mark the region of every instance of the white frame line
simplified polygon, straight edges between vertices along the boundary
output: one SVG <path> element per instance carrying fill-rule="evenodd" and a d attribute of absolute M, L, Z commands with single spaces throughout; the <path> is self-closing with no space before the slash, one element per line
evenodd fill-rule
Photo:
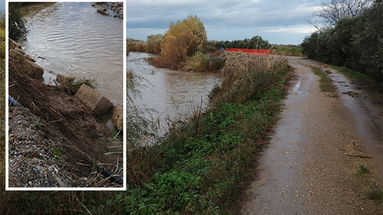
<path fill-rule="evenodd" d="M 127 188 L 127 181 L 126 177 L 127 171 L 127 155 L 126 132 L 127 131 L 126 124 L 126 113 L 127 109 L 126 105 L 126 92 L 127 94 L 126 85 L 126 27 L 126 8 L 127 8 L 125 0 L 108 0 L 96 1 L 92 0 L 88 1 L 84 0 L 55 0 L 57 1 L 48 0 L 44 1 L 40 0 L 6 0 L 5 3 L 5 58 L 5 106 L 5 148 L 6 152 L 5 167 L 5 190 L 8 191 L 125 191 Z M 9 171 L 9 152 L 8 154 L 9 146 L 9 118 L 9 103 L 8 99 L 9 91 L 9 79 L 8 74 L 9 70 L 8 47 L 9 43 L 8 32 L 8 27 L 9 23 L 8 16 L 8 2 L 91 2 L 123 2 L 123 39 L 123 81 L 123 187 L 94 187 L 90 188 L 72 187 L 9 187 L 8 175 Z"/>

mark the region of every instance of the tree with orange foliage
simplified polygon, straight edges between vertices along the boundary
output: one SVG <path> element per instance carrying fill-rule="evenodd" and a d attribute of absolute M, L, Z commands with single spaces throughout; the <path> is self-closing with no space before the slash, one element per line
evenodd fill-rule
<path fill-rule="evenodd" d="M 206 31 L 203 24 L 197 16 L 190 16 L 182 21 L 180 21 L 170 24 L 169 29 L 164 36 L 161 50 L 161 54 L 164 59 L 171 64 L 178 65 L 186 60 L 186 58 L 194 55 L 199 52 L 204 52 L 206 48 L 207 40 Z"/>

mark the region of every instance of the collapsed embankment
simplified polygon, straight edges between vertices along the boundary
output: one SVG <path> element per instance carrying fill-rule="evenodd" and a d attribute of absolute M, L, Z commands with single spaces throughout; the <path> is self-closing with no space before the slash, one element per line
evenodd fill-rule
<path fill-rule="evenodd" d="M 94 90 L 86 86 L 81 86 L 75 96 L 69 94 L 67 89 L 63 87 L 45 85 L 42 81 L 43 68 L 34 63 L 34 59 L 24 53 L 20 45 L 11 40 L 9 54 L 9 95 L 16 100 L 18 104 L 13 104 L 9 110 L 10 120 L 9 140 L 10 152 L 9 171 L 10 186 L 49 187 L 60 186 L 71 187 L 80 186 L 84 187 L 97 186 L 121 186 L 110 182 L 101 177 L 101 170 L 120 168 L 122 163 L 122 152 L 117 153 L 108 153 L 111 146 L 122 146 L 122 142 L 116 141 L 109 129 L 98 119 L 97 115 L 111 111 L 113 105 Z M 113 113 L 117 126 L 122 126 L 122 108 L 115 107 Z M 121 177 L 122 171 L 117 169 L 114 174 Z"/>

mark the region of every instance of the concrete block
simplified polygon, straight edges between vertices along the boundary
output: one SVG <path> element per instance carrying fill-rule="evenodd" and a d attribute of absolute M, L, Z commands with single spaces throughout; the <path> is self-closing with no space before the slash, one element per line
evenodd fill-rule
<path fill-rule="evenodd" d="M 75 95 L 78 98 L 96 114 L 100 115 L 103 114 L 107 113 L 112 109 L 113 105 L 109 100 L 100 94 L 97 90 L 93 89 L 84 83 L 80 88 Z"/>

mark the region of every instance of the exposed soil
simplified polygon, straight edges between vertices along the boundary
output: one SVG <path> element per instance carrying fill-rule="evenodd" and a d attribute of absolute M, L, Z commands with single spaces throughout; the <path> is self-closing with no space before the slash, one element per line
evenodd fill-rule
<path fill-rule="evenodd" d="M 381 138 L 383 125 L 382 108 L 374 106 L 363 99 L 362 92 L 358 92 L 347 78 L 321 64 L 298 57 L 289 58 L 290 63 L 296 70 L 297 78 L 294 82 L 285 103 L 285 109 L 272 137 L 269 147 L 266 149 L 257 169 L 258 175 L 247 191 L 247 198 L 242 207 L 241 214 L 383 214 L 383 203 L 367 199 L 367 193 L 377 186 L 381 188 L 383 184 L 382 147 L 383 143 Z M 327 72 L 330 76 L 338 90 L 338 97 L 331 97 L 320 91 L 319 86 L 319 78 L 313 74 L 309 66 L 316 66 Z M 359 165 L 367 166 L 370 173 L 363 175 L 357 175 Z"/>
<path fill-rule="evenodd" d="M 107 152 L 110 145 L 115 144 L 111 140 L 111 132 L 103 123 L 98 121 L 91 111 L 77 98 L 68 94 L 58 87 L 50 86 L 46 85 L 40 81 L 27 76 L 25 72 L 12 65 L 14 62 L 10 59 L 9 86 L 9 94 L 19 102 L 22 106 L 29 110 L 23 110 L 17 107 L 15 110 L 25 114 L 24 118 L 18 120 L 17 115 L 10 119 L 10 123 L 15 125 L 19 121 L 25 121 L 21 127 L 25 129 L 24 136 L 22 129 L 16 129 L 10 130 L 10 135 L 15 137 L 14 141 L 10 141 L 10 159 L 14 159 L 18 164 L 22 164 L 26 167 L 31 166 L 38 166 L 47 167 L 54 157 L 51 151 L 56 147 L 62 154 L 62 158 L 67 165 L 70 166 L 70 175 L 74 175 L 72 183 L 68 178 L 60 180 L 64 183 L 42 181 L 38 182 L 38 174 L 32 174 L 28 168 L 24 168 L 25 172 L 21 174 L 22 169 L 9 171 L 12 173 L 21 173 L 9 176 L 15 180 L 10 183 L 16 186 L 57 186 L 66 185 L 79 186 L 75 181 L 79 178 L 86 177 L 91 181 L 86 181 L 86 186 L 117 186 L 104 181 L 101 184 L 97 179 L 100 166 L 107 165 L 115 167 L 122 165 L 122 153 L 105 156 L 104 152 Z M 46 129 L 43 133 L 36 132 L 36 129 L 31 129 L 35 121 L 40 122 L 39 127 Z M 39 150 L 45 153 L 45 158 L 39 159 Z M 33 152 L 28 154 L 22 150 L 24 148 L 29 148 Z M 20 154 L 27 159 L 21 160 Z M 89 179 L 90 175 L 95 175 L 93 179 Z M 16 168 L 17 164 L 13 164 L 12 168 Z M 47 145 L 41 146 L 41 141 Z M 117 173 L 122 175 L 122 170 Z M 40 163 L 45 161 L 45 165 Z M 118 145 L 122 147 L 122 143 Z M 33 134 L 37 135 L 35 138 Z M 28 132 L 30 132 L 30 138 Z"/>

